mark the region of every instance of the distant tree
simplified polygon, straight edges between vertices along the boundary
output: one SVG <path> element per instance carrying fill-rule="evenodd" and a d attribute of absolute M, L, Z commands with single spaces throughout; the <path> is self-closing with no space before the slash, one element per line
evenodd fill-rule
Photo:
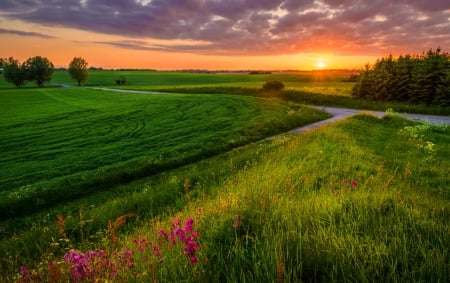
<path fill-rule="evenodd" d="M 6 81 L 12 83 L 18 88 L 20 88 L 25 82 L 27 78 L 27 71 L 24 65 L 22 64 L 17 60 L 12 57 L 11 57 L 3 61 L 2 62 L 3 70 L 3 74 Z"/>
<path fill-rule="evenodd" d="M 28 74 L 28 80 L 32 81 L 36 81 L 39 87 L 43 86 L 44 82 L 48 82 L 51 80 L 54 69 L 53 63 L 46 58 L 39 56 L 35 56 L 37 57 L 30 58 L 25 62 L 25 66 L 27 70 Z"/>
<path fill-rule="evenodd" d="M 68 70 L 71 77 L 75 80 L 76 80 L 79 86 L 83 83 L 88 79 L 88 62 L 84 59 L 80 57 L 76 57 L 70 62 Z"/>

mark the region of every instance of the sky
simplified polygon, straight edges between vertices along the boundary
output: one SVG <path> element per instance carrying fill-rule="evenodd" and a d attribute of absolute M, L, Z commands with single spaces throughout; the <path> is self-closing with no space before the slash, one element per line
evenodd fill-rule
<path fill-rule="evenodd" d="M 58 67 L 67 67 L 73 57 L 83 57 L 91 66 L 107 68 L 145 68 L 163 70 L 186 69 L 236 70 L 280 70 L 345 69 L 361 68 L 368 63 L 374 63 L 376 59 L 387 55 L 416 54 L 440 47 L 445 51 L 450 52 L 450 0 L 259 0 L 0 0 L 0 57 L 13 57 L 22 61 L 34 56 L 45 56 Z"/>

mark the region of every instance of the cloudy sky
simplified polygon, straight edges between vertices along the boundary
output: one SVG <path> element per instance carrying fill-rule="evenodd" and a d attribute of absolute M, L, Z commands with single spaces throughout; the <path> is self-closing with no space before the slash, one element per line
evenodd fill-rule
<path fill-rule="evenodd" d="M 381 56 L 392 54 L 417 53 L 439 47 L 450 52 L 450 0 L 234 0 L 0 0 L 0 57 L 12 56 L 21 60 L 38 55 L 47 57 L 58 66 L 66 66 L 74 56 L 84 57 L 90 65 L 111 68 L 129 67 L 138 68 L 174 69 L 196 68 L 201 69 L 296 69 L 329 68 L 359 68 Z"/>

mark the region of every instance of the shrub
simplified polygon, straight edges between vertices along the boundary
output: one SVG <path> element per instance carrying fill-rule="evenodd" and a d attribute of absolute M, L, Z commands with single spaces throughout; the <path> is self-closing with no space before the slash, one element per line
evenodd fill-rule
<path fill-rule="evenodd" d="M 262 88 L 263 91 L 279 91 L 283 90 L 285 86 L 284 85 L 282 82 L 278 81 L 269 81 L 265 83 Z"/>
<path fill-rule="evenodd" d="M 116 84 L 121 85 L 127 84 L 126 83 L 126 78 L 123 76 L 118 77 L 115 81 L 116 81 Z"/>

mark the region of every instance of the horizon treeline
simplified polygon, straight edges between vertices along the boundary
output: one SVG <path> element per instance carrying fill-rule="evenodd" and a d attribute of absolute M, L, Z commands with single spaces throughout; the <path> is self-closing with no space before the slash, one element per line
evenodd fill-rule
<path fill-rule="evenodd" d="M 352 91 L 353 96 L 384 101 L 392 101 L 411 102 L 417 104 L 421 104 L 443 106 L 450 106 L 450 55 L 438 48 L 434 52 L 431 48 L 428 52 L 417 55 L 402 55 L 395 59 L 392 55 L 378 59 L 371 68 L 368 64 L 361 74 Z"/>

